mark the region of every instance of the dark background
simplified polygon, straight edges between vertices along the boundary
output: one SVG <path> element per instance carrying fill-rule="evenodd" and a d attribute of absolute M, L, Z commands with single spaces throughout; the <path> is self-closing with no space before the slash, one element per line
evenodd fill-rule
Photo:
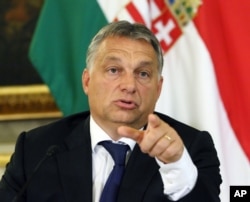
<path fill-rule="evenodd" d="M 24 85 L 37 84 L 42 84 L 43 82 L 35 69 L 32 65 L 28 57 L 28 52 L 30 44 L 35 28 L 38 17 L 42 6 L 43 0 L 0 0 L 0 86 Z"/>

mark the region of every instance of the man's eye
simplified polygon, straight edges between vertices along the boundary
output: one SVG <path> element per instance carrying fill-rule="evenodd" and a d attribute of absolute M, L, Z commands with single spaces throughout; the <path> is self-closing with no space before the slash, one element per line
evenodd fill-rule
<path fill-rule="evenodd" d="M 111 68 L 107 71 L 112 74 L 117 74 L 118 72 L 119 71 L 115 68 Z"/>
<path fill-rule="evenodd" d="M 150 76 L 148 72 L 143 71 L 139 73 L 139 77 L 142 78 L 149 78 Z"/>

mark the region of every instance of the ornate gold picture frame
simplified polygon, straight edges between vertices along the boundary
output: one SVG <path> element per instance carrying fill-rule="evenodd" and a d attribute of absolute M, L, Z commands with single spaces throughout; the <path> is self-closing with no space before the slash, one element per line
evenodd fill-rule
<path fill-rule="evenodd" d="M 53 118 L 62 117 L 62 112 L 58 108 L 55 103 L 53 98 L 50 93 L 49 89 L 46 85 L 43 84 L 39 85 L 15 86 L 0 87 L 0 121 L 7 120 L 29 119 L 48 118 Z"/>

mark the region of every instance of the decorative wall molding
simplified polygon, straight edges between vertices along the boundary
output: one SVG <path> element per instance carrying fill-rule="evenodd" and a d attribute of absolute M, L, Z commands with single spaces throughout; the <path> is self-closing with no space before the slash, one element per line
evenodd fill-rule
<path fill-rule="evenodd" d="M 36 118 L 55 118 L 62 117 L 62 112 L 58 108 L 51 94 L 50 93 L 49 88 L 45 85 L 28 85 L 26 86 L 16 86 L 0 87 L 0 121 L 7 120 L 33 119 Z"/>

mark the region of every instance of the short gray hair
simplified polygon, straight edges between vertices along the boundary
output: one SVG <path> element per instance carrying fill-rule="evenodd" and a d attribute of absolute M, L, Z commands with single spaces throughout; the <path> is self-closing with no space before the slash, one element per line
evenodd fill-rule
<path fill-rule="evenodd" d="M 118 21 L 109 24 L 104 27 L 95 35 L 90 44 L 88 48 L 87 53 L 86 60 L 87 68 L 89 68 L 93 62 L 95 54 L 98 50 L 99 46 L 104 39 L 110 36 L 114 36 L 127 37 L 129 38 L 138 40 L 143 39 L 150 43 L 155 51 L 158 59 L 158 66 L 159 74 L 163 73 L 162 72 L 163 64 L 163 56 L 161 47 L 159 43 L 159 42 L 155 36 L 145 25 L 138 23 L 130 23 L 127 21 Z"/>

